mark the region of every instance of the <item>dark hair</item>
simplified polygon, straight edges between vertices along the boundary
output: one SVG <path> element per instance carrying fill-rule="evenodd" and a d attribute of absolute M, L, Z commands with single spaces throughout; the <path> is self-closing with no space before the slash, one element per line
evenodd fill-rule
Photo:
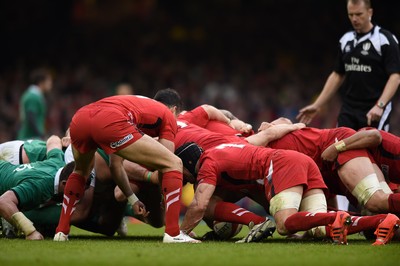
<path fill-rule="evenodd" d="M 176 149 L 175 153 L 182 161 L 184 167 L 196 178 L 197 174 L 195 170 L 196 165 L 199 159 L 203 152 L 203 149 L 194 142 L 187 142 L 182 145 Z"/>
<path fill-rule="evenodd" d="M 73 171 L 75 167 L 75 162 L 73 161 L 64 166 L 60 173 L 59 178 L 59 183 L 61 183 L 63 181 L 67 181 L 67 180 L 69 176 Z M 52 196 L 52 200 L 56 202 L 62 202 L 63 198 L 63 192 L 59 191 L 58 194 L 56 194 Z"/>
<path fill-rule="evenodd" d="M 39 68 L 34 70 L 33 70 L 30 75 L 30 80 L 31 84 L 37 85 L 42 82 L 46 80 L 47 78 L 51 77 L 51 72 L 48 70 L 44 68 Z"/>
<path fill-rule="evenodd" d="M 75 167 L 75 161 L 71 161 L 71 162 L 65 165 L 61 171 L 59 178 L 59 182 L 64 181 L 66 181 L 71 173 L 72 173 Z"/>
<path fill-rule="evenodd" d="M 181 98 L 179 94 L 176 90 L 169 88 L 166 89 L 158 90 L 153 99 L 158 101 L 162 103 L 170 108 L 176 106 L 178 110 L 177 109 L 178 113 L 181 111 L 182 107 L 182 103 Z"/>

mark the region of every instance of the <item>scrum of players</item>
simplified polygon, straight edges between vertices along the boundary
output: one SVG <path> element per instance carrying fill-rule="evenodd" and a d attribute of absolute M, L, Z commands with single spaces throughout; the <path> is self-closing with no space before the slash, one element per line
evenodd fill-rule
<path fill-rule="evenodd" d="M 124 216 L 132 216 L 153 227 L 165 227 L 163 243 L 196 243 L 213 240 L 227 240 L 239 232 L 222 232 L 221 228 L 231 230 L 234 225 L 248 226 L 248 234 L 236 243 L 259 242 L 276 232 L 290 239 L 313 240 L 329 240 L 336 244 L 347 244 L 348 235 L 362 232 L 375 245 L 384 245 L 399 237 L 400 216 L 400 163 L 400 138 L 387 132 L 371 128 L 355 131 L 349 128 L 317 129 L 282 118 L 269 122 L 263 122 L 256 132 L 247 124 L 226 110 L 221 110 L 209 105 L 203 105 L 183 112 L 180 95 L 174 89 L 165 89 L 157 92 L 153 99 L 131 95 L 109 97 L 84 107 L 74 115 L 70 128 L 64 137 L 52 136 L 46 140 L 11 141 L 0 144 L 0 211 L 3 237 L 24 237 L 30 240 L 39 240 L 51 236 L 56 241 L 67 241 L 70 225 L 109 236 L 116 234 L 128 235 Z M 179 224 L 182 189 L 184 183 L 193 183 L 194 196 L 184 215 L 183 222 Z M 250 198 L 264 209 L 267 216 L 257 214 L 236 203 L 244 198 Z M 357 206 L 357 213 L 337 209 L 336 195 L 345 196 L 353 206 Z M 203 220 L 212 230 L 202 237 L 195 236 L 195 227 Z M 91 115 L 94 110 L 99 113 L 104 112 L 103 116 Z"/>

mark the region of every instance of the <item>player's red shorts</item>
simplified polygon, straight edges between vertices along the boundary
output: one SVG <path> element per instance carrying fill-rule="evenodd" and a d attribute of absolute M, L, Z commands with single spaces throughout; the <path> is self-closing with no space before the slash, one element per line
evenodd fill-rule
<path fill-rule="evenodd" d="M 268 201 L 277 194 L 286 189 L 300 185 L 304 186 L 304 192 L 313 189 L 327 189 L 319 170 L 316 164 L 311 158 L 304 154 L 289 150 L 275 150 L 268 159 L 269 168 L 265 174 L 267 177 L 264 182 L 266 196 Z"/>
<path fill-rule="evenodd" d="M 99 147 L 104 150 L 107 154 L 111 154 L 128 146 L 141 138 L 143 134 L 137 129 L 136 125 L 131 122 L 133 118 L 129 115 L 129 111 L 125 112 L 111 106 L 104 107 L 98 104 L 90 104 L 79 109 L 73 117 L 70 126 L 71 141 L 73 146 L 81 153 L 86 153 Z"/>

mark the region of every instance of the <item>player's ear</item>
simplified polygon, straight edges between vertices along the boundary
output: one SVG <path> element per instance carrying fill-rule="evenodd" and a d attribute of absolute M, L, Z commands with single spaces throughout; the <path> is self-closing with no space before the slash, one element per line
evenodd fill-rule
<path fill-rule="evenodd" d="M 178 110 L 177 106 L 173 106 L 171 109 L 172 113 L 176 116 L 178 115 Z"/>
<path fill-rule="evenodd" d="M 66 180 L 62 180 L 60 183 L 59 192 L 62 193 L 63 193 L 67 182 Z"/>

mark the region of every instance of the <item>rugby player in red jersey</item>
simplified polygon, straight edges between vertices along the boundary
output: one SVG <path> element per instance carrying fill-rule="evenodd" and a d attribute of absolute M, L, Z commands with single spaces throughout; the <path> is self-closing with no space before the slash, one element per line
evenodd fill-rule
<path fill-rule="evenodd" d="M 302 198 L 318 195 L 322 199 L 318 201 L 322 209 L 325 198 L 323 192 L 326 187 L 316 165 L 309 157 L 293 151 L 277 150 L 240 143 L 222 144 L 205 152 L 198 161 L 187 162 L 186 155 L 196 148 L 194 143 L 189 143 L 181 148 L 182 152 L 177 153 L 182 159 L 185 167 L 193 176 L 197 176 L 197 185 L 194 198 L 189 207 L 181 226 L 182 230 L 189 232 L 194 228 L 203 217 L 209 201 L 217 185 L 226 187 L 238 185 L 246 185 L 254 183 L 264 184 L 265 195 L 270 204 L 270 213 L 274 216 L 278 232 L 283 235 L 310 229 L 317 226 L 335 223 L 331 231 L 333 239 L 339 243 L 347 243 L 346 236 L 348 223 L 350 219 L 350 215 L 344 212 L 337 213 L 320 213 L 313 215 L 307 214 L 297 218 L 295 223 L 291 223 L 290 217 L 298 211 Z M 249 233 L 249 237 L 256 237 L 264 232 L 255 229 L 254 235 Z M 267 225 L 263 230 L 272 230 Z M 268 219 L 269 226 L 275 226 Z"/>
<path fill-rule="evenodd" d="M 353 135 L 342 140 L 343 144 L 342 143 L 343 148 L 339 152 L 335 147 L 335 143 L 328 147 L 322 154 L 325 160 L 333 161 L 341 151 L 368 148 L 369 152 L 371 153 L 375 163 L 379 166 L 387 180 L 393 183 L 400 184 L 400 164 L 398 163 L 400 159 L 400 139 L 398 136 L 382 130 L 378 130 L 374 128 L 362 128 Z"/>
<path fill-rule="evenodd" d="M 364 207 L 372 213 L 398 213 L 400 198 L 386 193 L 381 186 L 380 182 L 384 181 L 382 175 L 376 173 L 377 169 L 373 165 L 366 149 L 346 149 L 346 145 L 342 140 L 353 135 L 355 131 L 349 128 L 319 129 L 309 127 L 290 133 L 278 140 L 269 143 L 268 146 L 272 148 L 296 150 L 309 156 L 315 161 L 323 173 L 324 179 L 329 188 L 333 193 L 347 196 L 351 202 L 351 195 L 355 197 L 360 205 Z M 331 145 L 340 152 L 334 162 L 330 162 L 324 159 L 321 153 Z"/>
<path fill-rule="evenodd" d="M 322 154 L 322 157 L 326 160 L 331 161 L 338 157 L 341 152 L 356 149 L 367 148 L 374 160 L 374 162 L 381 170 L 386 180 L 381 181 L 380 184 L 388 196 L 388 202 L 390 211 L 399 214 L 400 212 L 400 193 L 392 193 L 392 190 L 387 183 L 400 185 L 400 166 L 399 162 L 400 158 L 400 137 L 385 131 L 372 128 L 363 128 L 353 135 L 342 140 L 340 145 L 343 147 L 340 150 L 336 149 L 337 142 L 326 148 Z"/>
<path fill-rule="evenodd" d="M 162 192 L 165 200 L 166 222 L 163 242 L 199 242 L 179 231 L 180 200 L 182 185 L 182 161 L 173 154 L 174 148 L 174 139 L 176 132 L 176 119 L 169 109 L 162 104 L 152 99 L 138 96 L 112 96 L 87 105 L 78 110 L 72 119 L 70 126 L 71 141 L 76 165 L 74 171 L 69 178 L 64 195 L 63 208 L 54 241 L 67 241 L 70 228 L 70 218 L 76 204 L 83 194 L 85 182 L 93 167 L 94 155 L 97 148 L 103 149 L 110 157 L 110 170 L 115 181 L 133 207 L 135 213 L 144 216 L 148 214 L 143 203 L 136 197 L 131 188 L 123 166 L 123 159 L 135 162 L 150 168 L 159 170 L 162 175 Z M 152 137 L 159 137 L 157 141 Z"/>
<path fill-rule="evenodd" d="M 237 187 L 250 186 L 256 183 L 264 185 L 265 195 L 270 204 L 270 212 L 275 218 L 277 229 L 280 234 L 285 235 L 318 227 L 328 235 L 332 237 L 333 241 L 339 244 L 346 244 L 347 227 L 351 224 L 352 217 L 344 211 L 327 213 L 326 199 L 323 192 L 326 188 L 319 170 L 311 158 L 302 154 L 288 150 L 277 150 L 240 143 L 230 143 L 222 144 L 203 153 L 201 148 L 194 143 L 187 143 L 177 149 L 176 153 L 182 158 L 184 167 L 190 174 L 184 173 L 197 179 L 197 185 L 194 198 L 189 207 L 181 226 L 182 230 L 189 232 L 197 225 L 206 212 L 209 201 L 217 186 L 225 189 L 234 191 Z M 400 221 L 394 214 L 365 217 L 355 217 L 356 224 L 350 228 L 350 233 L 377 227 L 377 232 L 389 220 Z M 247 243 L 246 238 L 256 238 L 268 231 L 271 231 L 272 223 L 267 219 L 265 223 L 270 226 L 255 227 L 243 241 Z M 393 236 L 392 232 L 385 233 L 380 232 L 374 245 L 387 244 Z"/>

